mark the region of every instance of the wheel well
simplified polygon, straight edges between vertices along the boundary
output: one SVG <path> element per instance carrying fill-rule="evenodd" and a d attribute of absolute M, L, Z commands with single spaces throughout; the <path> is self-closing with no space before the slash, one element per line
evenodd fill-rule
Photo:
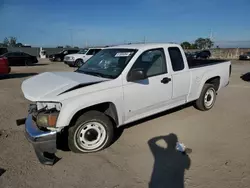
<path fill-rule="evenodd" d="M 80 110 L 74 115 L 70 122 L 70 125 L 74 125 L 78 118 L 84 113 L 88 111 L 94 110 L 97 111 L 102 112 L 110 118 L 114 124 L 115 125 L 117 126 L 119 122 L 118 123 L 118 118 L 117 111 L 115 105 L 111 102 L 104 102 L 106 103 L 102 103 L 91 106 Z"/>
<path fill-rule="evenodd" d="M 75 60 L 75 62 L 79 60 L 83 61 L 83 59 L 79 58 Z"/>
<path fill-rule="evenodd" d="M 207 84 L 213 84 L 215 87 L 216 91 L 218 91 L 220 84 L 220 77 L 218 76 L 211 78 L 208 80 L 207 80 L 205 84 L 209 83 Z"/>

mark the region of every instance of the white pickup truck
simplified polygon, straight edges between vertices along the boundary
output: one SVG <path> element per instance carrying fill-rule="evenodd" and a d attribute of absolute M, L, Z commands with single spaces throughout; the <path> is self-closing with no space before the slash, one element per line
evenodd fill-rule
<path fill-rule="evenodd" d="M 64 59 L 64 63 L 70 66 L 71 67 L 79 67 L 83 64 L 89 59 L 103 49 L 104 48 L 84 48 L 86 49 L 82 49 L 78 52 L 74 54 L 70 54 L 65 56 Z"/>
<path fill-rule="evenodd" d="M 90 59 L 82 66 L 74 72 L 46 72 L 32 77 L 24 81 L 21 85 L 25 98 L 33 102 L 30 106 L 29 114 L 25 122 L 25 130 L 27 138 L 33 145 L 40 162 L 44 164 L 54 164 L 54 158 L 47 156 L 48 153 L 55 154 L 59 135 L 66 132 L 68 146 L 74 152 L 95 152 L 101 150 L 110 145 L 114 136 L 116 128 L 129 123 L 146 117 L 193 101 L 195 105 L 199 110 L 205 111 L 211 109 L 215 102 L 218 91 L 229 83 L 229 79 L 231 72 L 231 62 L 220 60 L 203 60 L 187 59 L 183 50 L 178 44 L 134 44 L 129 45 L 110 47 L 104 49 Z"/>

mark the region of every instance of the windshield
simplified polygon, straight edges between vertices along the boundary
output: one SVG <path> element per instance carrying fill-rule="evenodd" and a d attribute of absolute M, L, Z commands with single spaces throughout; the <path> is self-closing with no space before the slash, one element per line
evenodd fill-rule
<path fill-rule="evenodd" d="M 99 52 L 91 58 L 77 70 L 75 71 L 77 72 L 81 72 L 83 73 L 101 77 L 108 78 L 115 78 L 119 76 L 126 66 L 129 61 L 133 57 L 137 50 L 131 49 L 104 49 Z"/>
<path fill-rule="evenodd" d="M 76 54 L 87 54 L 85 53 L 89 50 L 87 49 L 82 49 Z"/>

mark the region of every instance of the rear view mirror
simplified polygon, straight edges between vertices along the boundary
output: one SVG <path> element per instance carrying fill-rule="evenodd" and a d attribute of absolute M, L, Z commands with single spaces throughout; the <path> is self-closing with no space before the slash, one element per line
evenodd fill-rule
<path fill-rule="evenodd" d="M 136 70 L 132 70 L 129 74 L 127 79 L 128 81 L 129 82 L 134 82 L 132 81 L 142 80 L 146 78 L 146 75 L 143 69 L 134 69 Z"/>

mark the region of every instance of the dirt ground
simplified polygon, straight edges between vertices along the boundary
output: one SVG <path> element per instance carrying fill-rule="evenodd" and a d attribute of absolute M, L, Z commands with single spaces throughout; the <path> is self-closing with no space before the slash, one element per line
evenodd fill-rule
<path fill-rule="evenodd" d="M 39 65 L 31 67 L 13 67 L 11 77 L 0 80 L 0 188 L 7 188 L 41 188 L 48 187 L 59 188 L 63 187 L 100 188 L 134 188 L 147 187 L 192 188 L 196 187 L 209 188 L 237 188 L 250 187 L 250 152 L 249 148 L 250 138 L 250 83 L 242 80 L 240 75 L 250 72 L 250 62 L 233 61 L 233 70 L 229 86 L 221 91 L 217 97 L 216 103 L 213 109 L 207 112 L 200 112 L 191 106 L 164 113 L 126 128 L 118 140 L 110 147 L 100 152 L 92 154 L 75 154 L 71 152 L 59 151 L 56 155 L 62 159 L 53 166 L 44 166 L 39 163 L 31 146 L 27 141 L 23 133 L 24 127 L 16 127 L 15 120 L 26 116 L 29 102 L 22 95 L 20 87 L 22 81 L 35 74 L 46 71 L 70 71 L 74 70 L 61 63 L 51 63 L 42 60 Z M 192 153 L 187 156 L 170 149 L 163 149 L 166 145 L 165 139 L 169 147 L 176 138 L 192 149 Z M 160 147 L 154 143 L 159 139 L 159 143 Z"/>

